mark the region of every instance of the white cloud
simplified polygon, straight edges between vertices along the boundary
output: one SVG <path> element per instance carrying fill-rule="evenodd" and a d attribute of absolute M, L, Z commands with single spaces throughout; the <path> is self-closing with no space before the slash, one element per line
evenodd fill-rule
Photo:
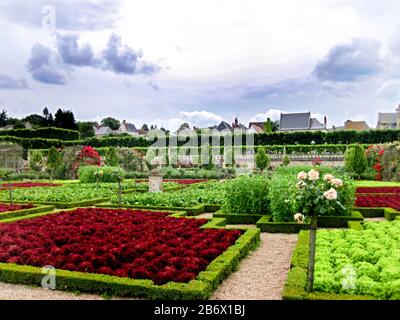
<path fill-rule="evenodd" d="M 180 116 L 184 119 L 190 124 L 200 128 L 205 127 L 211 126 L 217 124 L 223 120 L 224 119 L 220 116 L 214 113 L 206 111 L 192 111 L 194 112 L 181 111 Z"/>
<path fill-rule="evenodd" d="M 375 94 L 377 97 L 381 97 L 386 99 L 391 102 L 398 102 L 400 99 L 400 80 L 389 80 L 385 82 L 376 90 Z"/>
<path fill-rule="evenodd" d="M 274 121 L 280 119 L 280 115 L 281 113 L 285 113 L 285 111 L 277 109 L 270 109 L 265 113 L 259 113 L 250 118 L 249 122 L 263 122 L 267 120 L 269 118 Z"/>

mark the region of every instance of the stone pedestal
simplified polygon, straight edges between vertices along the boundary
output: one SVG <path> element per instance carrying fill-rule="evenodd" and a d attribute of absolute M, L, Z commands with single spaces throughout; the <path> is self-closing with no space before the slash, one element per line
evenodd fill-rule
<path fill-rule="evenodd" d="M 153 175 L 149 176 L 149 192 L 163 192 L 163 176 L 161 175 Z"/>

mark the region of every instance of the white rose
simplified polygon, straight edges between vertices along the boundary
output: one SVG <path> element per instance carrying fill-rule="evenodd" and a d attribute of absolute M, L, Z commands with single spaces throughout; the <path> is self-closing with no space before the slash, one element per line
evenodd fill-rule
<path fill-rule="evenodd" d="M 296 213 L 294 216 L 294 219 L 297 223 L 302 224 L 303 224 L 305 219 L 304 215 L 300 213 Z"/>
<path fill-rule="evenodd" d="M 335 178 L 334 177 L 332 174 L 325 174 L 323 178 L 325 181 L 330 181 Z"/>
<path fill-rule="evenodd" d="M 340 187 L 343 186 L 343 181 L 340 179 L 333 179 L 329 182 L 336 187 Z"/>
<path fill-rule="evenodd" d="M 302 171 L 298 173 L 297 178 L 299 180 L 305 180 L 307 177 L 307 173 L 303 171 Z"/>
<path fill-rule="evenodd" d="M 311 181 L 315 181 L 319 179 L 319 172 L 313 169 L 312 169 L 308 172 L 308 176 Z"/>
<path fill-rule="evenodd" d="M 337 198 L 337 191 L 334 189 L 333 188 L 329 189 L 330 190 L 324 192 L 324 197 L 328 200 L 336 200 Z"/>

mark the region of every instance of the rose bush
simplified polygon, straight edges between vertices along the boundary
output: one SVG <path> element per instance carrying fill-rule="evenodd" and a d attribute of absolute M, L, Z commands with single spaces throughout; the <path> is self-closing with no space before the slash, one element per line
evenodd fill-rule
<path fill-rule="evenodd" d="M 294 199 L 296 210 L 306 216 L 310 216 L 314 210 L 316 215 L 344 215 L 348 213 L 354 202 L 354 188 L 350 180 L 346 181 L 335 177 L 329 173 L 323 175 L 318 171 L 314 169 L 310 169 L 307 173 L 303 171 L 299 172 L 297 176 L 298 180 L 294 194 Z"/>

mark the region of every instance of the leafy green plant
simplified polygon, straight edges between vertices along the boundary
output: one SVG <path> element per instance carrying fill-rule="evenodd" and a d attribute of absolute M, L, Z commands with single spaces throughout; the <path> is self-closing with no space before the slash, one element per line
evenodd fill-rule
<path fill-rule="evenodd" d="M 41 172 L 44 167 L 45 163 L 44 162 L 44 158 L 42 152 L 38 150 L 34 150 L 31 154 L 30 156 L 29 163 L 29 168 L 33 171 L 37 172 Z"/>
<path fill-rule="evenodd" d="M 331 293 L 343 293 L 365 295 L 370 295 L 377 298 L 399 300 L 400 296 L 400 257 L 398 253 L 400 249 L 399 235 L 400 231 L 400 221 L 391 222 L 366 222 L 361 231 L 351 230 L 318 230 L 314 287 L 316 291 Z M 348 287 L 348 281 L 349 269 L 351 272 L 353 285 Z"/>
<path fill-rule="evenodd" d="M 269 202 L 268 198 L 269 186 L 269 182 L 267 178 L 263 176 L 241 176 L 226 184 L 223 208 L 224 212 L 230 214 L 269 214 Z"/>
<path fill-rule="evenodd" d="M 78 169 L 78 177 L 81 183 L 85 183 L 108 182 L 118 182 L 118 174 L 123 178 L 125 174 L 124 169 L 117 167 L 105 166 L 101 167 L 97 166 L 83 166 Z M 101 177 L 95 175 L 101 171 Z"/>
<path fill-rule="evenodd" d="M 293 199 L 290 195 L 294 192 L 296 177 L 291 174 L 283 174 L 275 173 L 271 178 L 269 192 L 268 197 L 270 204 L 270 211 L 274 222 L 278 222 L 293 221 L 293 216 L 296 211 L 295 205 Z"/>
<path fill-rule="evenodd" d="M 282 165 L 284 166 L 288 166 L 290 164 L 290 160 L 287 154 L 286 153 L 282 159 Z"/>

